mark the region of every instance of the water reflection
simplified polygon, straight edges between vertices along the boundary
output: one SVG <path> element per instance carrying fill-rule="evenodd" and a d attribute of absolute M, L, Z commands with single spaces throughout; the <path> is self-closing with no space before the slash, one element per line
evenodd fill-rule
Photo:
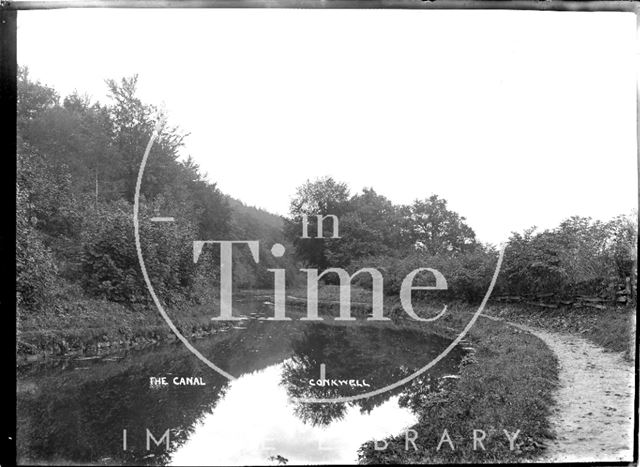
<path fill-rule="evenodd" d="M 431 389 L 429 381 L 446 373 L 455 373 L 461 356 L 459 351 L 453 352 L 430 372 L 402 389 L 371 398 L 346 404 L 291 404 L 290 397 L 326 397 L 358 394 L 393 382 L 432 360 L 449 342 L 417 332 L 388 327 L 361 327 L 295 321 L 284 323 L 259 321 L 263 305 L 245 304 L 247 319 L 242 325 L 196 342 L 197 349 L 238 378 L 231 382 L 209 369 L 180 344 L 169 344 L 142 351 L 131 351 L 101 359 L 74 359 L 61 361 L 54 365 L 33 365 L 19 371 L 17 389 L 18 433 L 17 440 L 18 458 L 21 463 L 164 465 L 170 463 L 203 464 L 270 464 L 268 457 L 281 455 L 292 463 L 333 463 L 354 461 L 358 447 L 366 440 L 400 431 L 414 420 L 411 414 L 412 397 L 424 397 Z M 201 377 L 207 386 L 167 386 L 157 390 L 149 386 L 151 376 Z M 321 387 L 309 385 L 309 379 L 319 379 L 322 363 L 326 369 L 326 379 L 364 379 L 371 387 Z M 163 444 L 146 449 L 146 429 L 158 440 L 170 428 L 169 449 Z M 123 430 L 127 430 L 127 447 L 123 450 Z M 399 408 L 398 395 L 406 408 Z"/>
<path fill-rule="evenodd" d="M 449 343 L 444 339 L 413 330 L 373 327 L 338 327 L 315 323 L 306 328 L 302 336 L 292 341 L 293 356 L 284 366 L 283 379 L 290 397 L 322 399 L 360 395 L 391 384 L 409 375 L 426 364 L 439 353 Z M 344 416 L 347 406 L 358 406 L 362 413 L 367 413 L 384 403 L 392 396 L 403 392 L 403 387 L 391 391 L 351 402 L 318 404 L 298 403 L 295 408 L 296 414 L 303 420 L 315 425 L 325 425 Z M 431 375 L 439 375 L 444 372 L 450 372 L 459 360 L 460 352 L 456 351 L 441 364 L 432 370 Z M 321 373 L 321 365 L 325 365 L 324 371 L 325 379 L 318 380 Z"/>
<path fill-rule="evenodd" d="M 21 376 L 18 381 L 17 407 L 18 419 L 17 442 L 18 458 L 21 463 L 37 464 L 41 463 L 142 464 L 162 465 L 169 461 L 171 452 L 181 445 L 193 432 L 195 424 L 205 414 L 210 412 L 224 392 L 225 380 L 202 369 L 193 359 L 178 346 L 169 346 L 165 349 L 133 353 L 116 362 L 72 362 L 64 369 L 52 368 Z M 168 386 L 160 390 L 149 387 L 149 375 L 201 375 L 208 386 L 200 387 Z M 150 450 L 146 450 L 146 431 L 147 427 L 158 439 L 167 428 L 172 428 L 170 449 L 152 444 Z M 127 449 L 123 450 L 123 432 L 127 429 Z"/>
<path fill-rule="evenodd" d="M 203 418 L 196 428 L 194 434 L 173 456 L 171 465 L 252 465 L 265 464 L 270 457 L 281 456 L 293 464 L 332 463 L 355 463 L 357 459 L 357 450 L 362 443 L 373 438 L 379 438 L 399 432 L 415 423 L 416 419 L 410 410 L 398 407 L 398 396 L 389 399 L 365 416 L 357 407 L 348 407 L 342 413 L 342 417 L 328 426 L 319 426 L 306 423 L 298 417 L 281 382 L 285 362 L 244 376 L 230 383 L 227 393 L 218 403 L 211 414 Z"/>

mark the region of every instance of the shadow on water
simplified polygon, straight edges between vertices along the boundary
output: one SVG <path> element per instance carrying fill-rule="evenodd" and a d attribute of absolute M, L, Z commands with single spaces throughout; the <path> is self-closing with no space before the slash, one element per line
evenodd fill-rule
<path fill-rule="evenodd" d="M 22 463 L 71 463 L 161 465 L 169 464 L 175 451 L 185 450 L 189 439 L 222 416 L 215 411 L 222 401 L 230 401 L 243 379 L 259 374 L 287 397 L 329 397 L 360 394 L 392 383 L 421 367 L 441 352 L 448 343 L 445 339 L 415 331 L 390 328 L 299 322 L 268 322 L 257 319 L 264 314 L 264 307 L 249 303 L 239 303 L 248 319 L 228 330 L 194 343 L 201 352 L 238 379 L 230 382 L 204 365 L 181 344 L 169 344 L 102 358 L 67 360 L 45 365 L 33 365 L 19 371 L 17 387 L 18 432 L 17 437 L 18 461 Z M 344 418 L 350 407 L 357 407 L 362 417 L 399 394 L 405 400 L 427 389 L 427 380 L 456 372 L 463 352 L 457 350 L 414 383 L 377 396 L 344 404 L 282 404 L 282 411 L 291 411 L 301 423 L 328 428 Z M 308 381 L 319 379 L 322 363 L 328 380 L 358 380 L 371 386 L 313 386 Z M 173 385 L 173 377 L 200 377 L 205 386 Z M 147 428 L 157 441 L 170 428 L 168 450 L 164 440 L 158 445 L 152 440 L 147 451 Z M 259 400 L 267 385 L 253 384 L 251 398 Z M 160 387 L 149 385 L 150 377 L 166 377 L 168 385 Z M 239 403 L 234 409 L 260 411 L 260 405 Z M 123 430 L 126 430 L 126 451 L 123 444 Z"/>

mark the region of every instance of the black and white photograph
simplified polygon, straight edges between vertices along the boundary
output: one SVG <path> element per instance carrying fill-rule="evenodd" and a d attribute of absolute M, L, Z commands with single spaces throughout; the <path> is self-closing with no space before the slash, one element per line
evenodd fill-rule
<path fill-rule="evenodd" d="M 633 2 L 477 2 L 384 0 L 20 0 L 0 2 L 2 49 L 2 112 L 14 119 L 3 130 L 3 154 L 15 176 L 15 230 L 15 352 L 16 390 L 15 425 L 5 441 L 16 465 L 272 466 L 289 465 L 563 463 L 637 465 L 637 354 L 636 331 L 638 215 L 638 74 L 640 70 L 637 7 Z M 3 330 L 12 340 L 11 322 Z"/>

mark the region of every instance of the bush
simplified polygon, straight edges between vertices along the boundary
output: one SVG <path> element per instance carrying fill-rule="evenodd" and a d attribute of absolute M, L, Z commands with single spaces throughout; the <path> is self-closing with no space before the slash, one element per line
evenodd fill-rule
<path fill-rule="evenodd" d="M 622 284 L 629 278 L 634 282 L 633 264 L 636 250 L 637 225 L 625 216 L 619 216 L 608 222 L 596 221 L 589 218 L 573 217 L 566 220 L 554 229 L 536 233 L 534 227 L 521 234 L 513 233 L 507 246 L 501 283 L 505 292 L 514 295 L 552 293 L 561 295 L 582 294 L 605 294 L 615 290 L 615 286 Z"/>
<path fill-rule="evenodd" d="M 33 226 L 29 214 L 27 197 L 24 190 L 19 185 L 17 189 L 16 224 L 16 298 L 18 309 L 33 311 L 40 310 L 49 302 L 56 277 L 56 269 L 51 251 L 45 246 L 39 233 Z"/>
<path fill-rule="evenodd" d="M 450 256 L 442 255 L 430 255 L 426 253 L 417 252 L 405 257 L 391 255 L 372 257 L 354 263 L 349 269 L 350 274 L 363 267 L 372 267 L 382 271 L 384 279 L 384 292 L 388 295 L 399 295 L 402 282 L 409 273 L 418 268 L 430 268 L 435 269 L 442 273 L 447 281 L 448 289 L 444 291 L 413 291 L 413 297 L 435 297 L 445 299 L 459 299 L 474 302 L 480 301 L 486 293 L 496 266 L 497 254 L 493 249 L 479 246 L 471 251 Z M 426 273 L 417 274 L 413 285 L 422 286 L 434 285 L 433 275 Z M 371 288 L 371 277 L 367 274 L 362 274 L 353 279 L 356 283 L 367 288 Z"/>
<path fill-rule="evenodd" d="M 126 202 L 121 200 L 116 202 L 100 205 L 96 214 L 89 219 L 82 235 L 83 250 L 82 265 L 84 290 L 91 295 L 118 302 L 145 302 L 150 298 L 141 271 L 135 245 L 132 206 Z M 162 223 L 153 223 L 148 220 L 151 210 L 142 205 L 140 215 L 140 237 L 142 253 L 151 282 L 158 296 L 170 302 L 183 297 L 191 291 L 194 283 L 196 269 L 192 261 L 192 242 L 195 237 L 194 230 L 185 219 L 178 219 L 170 224 Z"/>

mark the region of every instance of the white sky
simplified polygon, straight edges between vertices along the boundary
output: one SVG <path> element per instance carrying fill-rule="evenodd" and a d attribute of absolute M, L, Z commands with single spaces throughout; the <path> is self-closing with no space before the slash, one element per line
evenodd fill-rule
<path fill-rule="evenodd" d="M 209 10 L 65 10 L 18 13 L 18 62 L 29 67 L 32 76 L 66 94 L 76 89 L 104 102 L 106 87 L 103 80 L 139 73 L 140 93 L 145 100 L 166 106 L 171 122 L 190 132 L 184 154 L 190 154 L 225 193 L 278 214 L 285 214 L 296 187 L 308 179 L 328 174 L 349 184 L 353 193 L 368 185 L 400 204 L 435 193 L 448 200 L 450 207 L 466 217 L 481 241 L 497 243 L 533 224 L 548 229 L 572 214 L 606 219 L 637 208 L 636 123 L 636 74 L 638 66 L 635 16 L 631 13 L 586 13 L 475 11 L 213 9 Z"/>

